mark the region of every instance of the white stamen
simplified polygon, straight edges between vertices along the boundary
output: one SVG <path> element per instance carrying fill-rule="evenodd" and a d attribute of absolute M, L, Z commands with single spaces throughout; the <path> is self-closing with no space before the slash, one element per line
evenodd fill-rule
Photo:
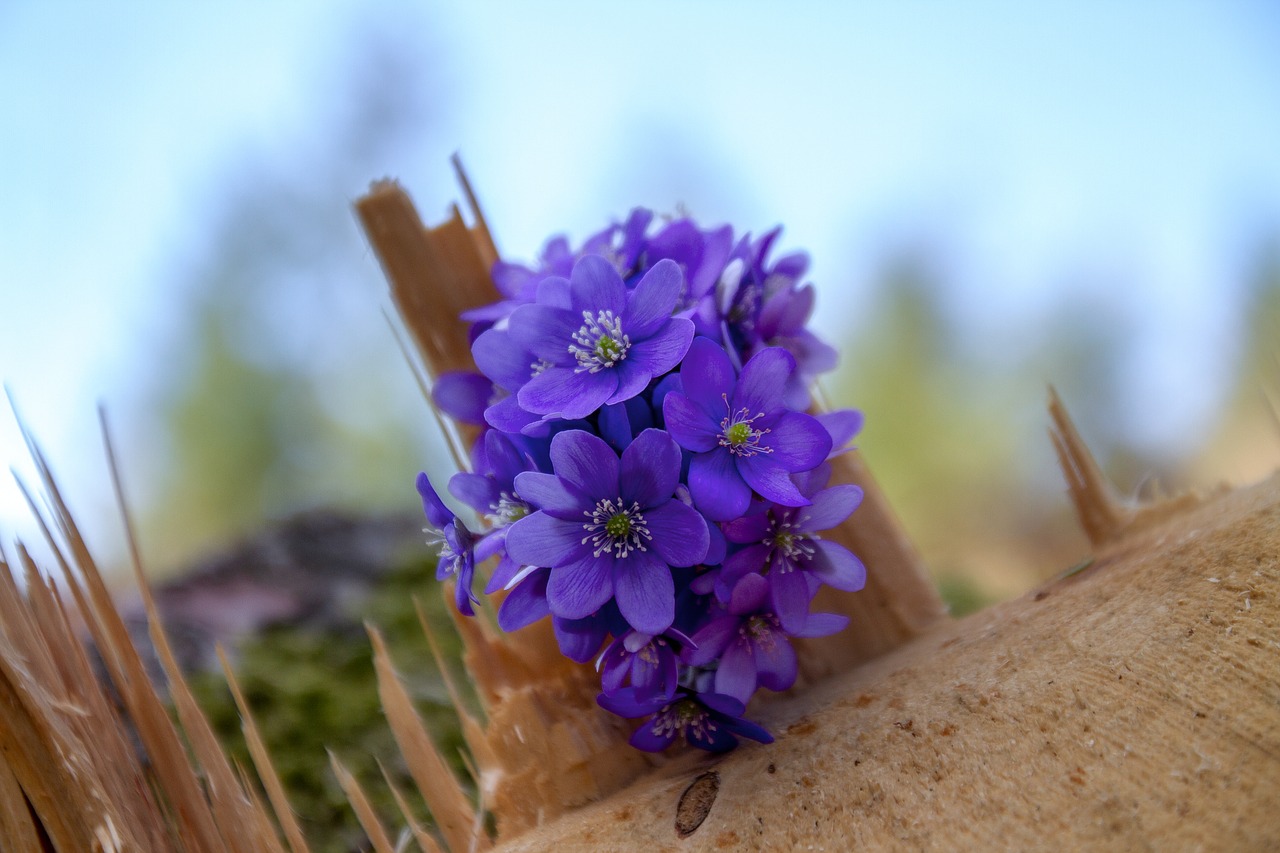
<path fill-rule="evenodd" d="M 587 311 L 582 312 L 584 323 L 573 336 L 574 343 L 569 345 L 568 350 L 578 361 L 575 372 L 596 373 L 605 368 L 611 368 L 618 362 L 624 360 L 631 345 L 630 337 L 623 333 L 620 318 L 611 310 L 601 310 L 594 317 Z"/>

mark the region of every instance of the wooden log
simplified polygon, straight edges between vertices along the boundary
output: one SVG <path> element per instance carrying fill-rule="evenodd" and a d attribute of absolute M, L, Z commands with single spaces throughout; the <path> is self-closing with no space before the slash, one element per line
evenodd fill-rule
<path fill-rule="evenodd" d="M 1101 547 L 1090 565 L 1022 597 L 955 622 L 945 623 L 886 655 L 761 710 L 760 719 L 780 736 L 772 746 L 745 745 L 722 759 L 687 754 L 611 797 L 499 845 L 502 851 L 824 850 L 897 849 L 940 850 L 1264 850 L 1280 844 L 1280 592 L 1280 478 L 1279 473 L 1260 485 L 1219 495 Z"/>

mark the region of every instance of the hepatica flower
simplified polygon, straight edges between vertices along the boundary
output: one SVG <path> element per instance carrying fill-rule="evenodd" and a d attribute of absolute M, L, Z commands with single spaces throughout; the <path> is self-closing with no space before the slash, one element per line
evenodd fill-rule
<path fill-rule="evenodd" d="M 455 578 L 455 602 L 458 610 L 467 615 L 473 615 L 472 602 L 479 603 L 471 590 L 475 567 L 474 538 L 464 523 L 453 514 L 438 496 L 425 473 L 419 473 L 416 484 L 425 514 L 432 527 L 425 530 L 429 535 L 428 544 L 439 546 L 436 579 L 441 581 Z"/>
<path fill-rule="evenodd" d="M 551 567 L 546 594 L 551 614 L 570 619 L 587 617 L 613 599 L 631 628 L 649 634 L 662 634 L 675 620 L 675 588 L 671 568 L 693 566 L 706 556 L 710 539 L 704 517 L 674 497 L 680 474 L 681 452 L 669 435 L 653 428 L 638 435 L 619 458 L 602 438 L 580 429 L 558 434 L 551 443 L 552 474 L 529 472 L 516 476 L 516 489 L 538 510 L 510 527 L 506 540 L 507 553 L 520 564 Z"/>
<path fill-rule="evenodd" d="M 638 749 L 655 752 L 663 750 L 682 737 L 692 745 L 711 752 L 724 752 L 736 747 L 739 737 L 746 737 L 764 743 L 771 743 L 774 739 L 765 729 L 743 718 L 746 704 L 735 698 L 719 694 L 682 691 L 673 699 L 641 697 L 634 688 L 622 688 L 613 693 L 602 693 L 598 700 L 601 706 L 620 716 L 631 718 L 646 717 L 633 734 L 629 742 Z"/>
<path fill-rule="evenodd" d="M 614 265 L 598 256 L 587 256 L 575 263 L 569 282 L 567 308 L 548 299 L 519 307 L 510 317 L 511 338 L 545 364 L 518 392 L 519 405 L 532 413 L 569 419 L 584 418 L 606 404 L 621 403 L 643 392 L 650 382 L 675 367 L 684 356 L 693 337 L 693 323 L 687 319 L 672 316 L 684 285 L 680 270 L 672 260 L 660 261 L 629 290 Z"/>
<path fill-rule="evenodd" d="M 730 359 L 723 349 L 708 338 L 698 338 L 690 348 L 679 373 L 684 392 L 667 394 L 662 408 L 668 430 L 682 447 L 694 453 L 690 466 L 689 485 L 695 504 L 713 520 L 726 521 L 739 517 L 747 510 L 753 492 L 776 503 L 797 506 L 809 504 L 788 475 L 808 470 L 824 461 L 831 448 L 831 436 L 819 421 L 809 415 L 786 408 L 782 397 L 795 368 L 795 359 L 782 348 L 768 348 L 753 356 L 736 377 Z"/>
<path fill-rule="evenodd" d="M 778 231 L 755 238 L 677 218 L 655 227 L 653 213 L 639 208 L 575 248 L 564 237 L 550 240 L 535 266 L 501 262 L 492 271 L 500 301 L 465 312 L 477 372 L 443 376 L 433 394 L 445 413 L 482 431 L 471 452 L 471 471 L 453 476 L 448 491 L 475 510 L 482 527 L 474 534 L 441 500 L 424 474 L 417 481 L 432 541 L 440 546 L 437 579 L 454 579 L 456 607 L 471 616 L 475 567 L 484 563 L 485 594 L 504 593 L 496 621 L 518 641 L 522 629 L 547 618 L 564 656 L 599 670 L 601 708 L 639 722 L 630 743 L 654 752 L 680 742 L 715 752 L 733 748 L 743 737 L 768 744 L 770 734 L 744 716 L 758 689 L 781 691 L 793 685 L 800 664 L 793 638 L 826 636 L 845 627 L 845 616 L 810 612 L 815 594 L 824 584 L 846 592 L 862 588 L 866 572 L 857 557 L 822 534 L 845 521 L 861 499 L 857 486 L 827 486 L 833 457 L 844 451 L 862 424 L 860 412 L 807 413 L 812 377 L 834 366 L 835 351 L 807 330 L 814 295 L 803 254 L 768 259 Z"/>

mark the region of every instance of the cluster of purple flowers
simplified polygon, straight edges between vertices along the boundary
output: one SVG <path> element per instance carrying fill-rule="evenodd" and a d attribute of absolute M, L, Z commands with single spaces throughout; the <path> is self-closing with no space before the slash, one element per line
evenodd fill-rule
<path fill-rule="evenodd" d="M 496 557 L 485 593 L 505 592 L 497 616 L 502 630 L 513 631 L 549 616 L 562 653 L 580 663 L 595 660 L 601 679 L 600 706 L 626 718 L 645 718 L 630 740 L 639 749 L 659 751 L 680 737 L 709 751 L 730 750 L 741 736 L 769 743 L 769 732 L 742 717 L 756 689 L 786 690 L 798 676 L 792 638 L 825 636 L 844 628 L 847 617 L 810 612 L 814 596 L 823 583 L 848 592 L 862 588 L 866 570 L 851 552 L 819 534 L 842 523 L 861 502 L 859 487 L 829 484 L 831 456 L 844 451 L 862 423 L 856 410 L 809 415 L 811 380 L 836 364 L 836 352 L 805 328 L 814 303 L 804 254 L 768 260 L 777 232 L 735 240 L 730 227 L 706 231 L 684 218 L 653 228 L 653 214 L 639 209 L 573 251 L 562 237 L 547 243 L 537 269 L 499 262 L 492 275 L 503 299 L 462 316 L 471 323 L 472 354 L 480 372 L 444 374 L 432 392 L 441 410 L 483 430 L 472 452 L 472 472 L 453 475 L 447 490 L 483 518 L 484 532 L 473 532 L 443 503 L 424 474 L 416 483 L 440 550 L 437 578 L 456 580 L 456 606 L 473 615 L 475 565 Z"/>

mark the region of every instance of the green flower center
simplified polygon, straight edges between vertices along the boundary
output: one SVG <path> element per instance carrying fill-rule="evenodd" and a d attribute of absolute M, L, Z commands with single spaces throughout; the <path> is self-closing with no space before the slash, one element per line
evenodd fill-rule
<path fill-rule="evenodd" d="M 631 520 L 628 514 L 624 512 L 619 512 L 611 516 L 607 521 L 605 525 L 605 529 L 608 535 L 615 539 L 620 539 L 629 535 L 631 531 L 632 525 Z"/>
<path fill-rule="evenodd" d="M 621 320 L 612 310 L 602 310 L 593 315 L 588 311 L 582 311 L 583 324 L 573 335 L 567 351 L 576 359 L 575 372 L 597 373 L 601 370 L 610 368 L 626 358 L 631 345 L 630 337 L 623 332 Z"/>
<path fill-rule="evenodd" d="M 774 449 L 761 443 L 762 437 L 771 431 L 767 428 L 759 429 L 754 426 L 754 422 L 764 417 L 763 411 L 752 416 L 746 407 L 734 411 L 726 395 L 722 395 L 726 408 L 727 415 L 721 421 L 718 443 L 735 456 L 748 457 L 761 453 L 770 454 Z"/>
<path fill-rule="evenodd" d="M 616 361 L 621 350 L 620 343 L 607 335 L 600 336 L 595 345 L 595 353 L 599 362 L 611 362 Z"/>
<path fill-rule="evenodd" d="M 608 499 L 599 500 L 594 508 L 583 512 L 584 518 L 582 544 L 591 544 L 594 557 L 607 553 L 612 553 L 615 558 L 624 558 L 634 551 L 646 551 L 648 542 L 653 538 L 646 523 L 639 504 L 633 501 L 628 508 L 620 498 L 615 501 Z"/>

